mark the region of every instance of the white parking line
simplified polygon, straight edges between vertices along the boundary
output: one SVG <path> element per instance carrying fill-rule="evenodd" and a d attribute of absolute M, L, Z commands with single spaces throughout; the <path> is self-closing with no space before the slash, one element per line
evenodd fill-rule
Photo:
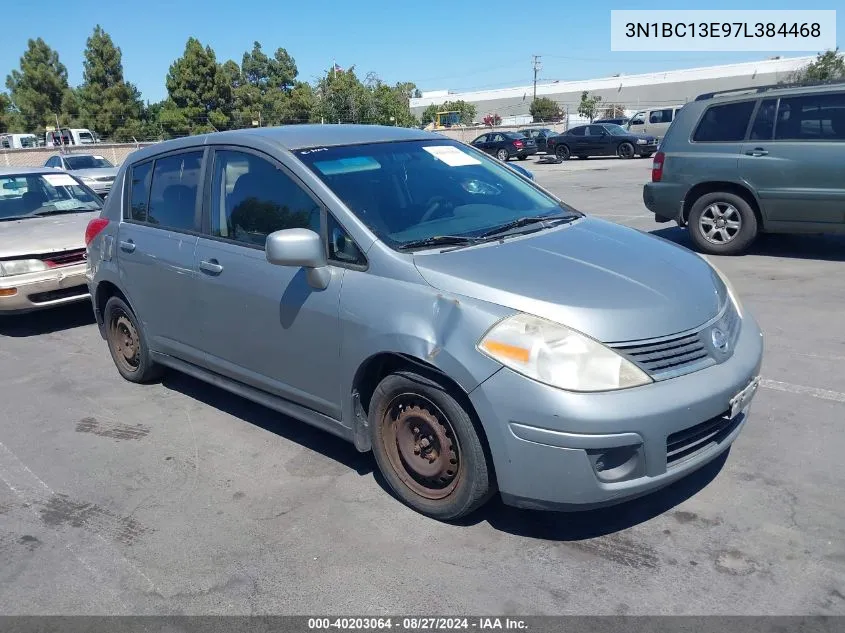
<path fill-rule="evenodd" d="M 760 385 L 765 388 L 795 394 L 806 395 L 817 398 L 836 402 L 845 403 L 845 393 L 829 390 L 777 381 L 766 379 L 762 379 Z"/>

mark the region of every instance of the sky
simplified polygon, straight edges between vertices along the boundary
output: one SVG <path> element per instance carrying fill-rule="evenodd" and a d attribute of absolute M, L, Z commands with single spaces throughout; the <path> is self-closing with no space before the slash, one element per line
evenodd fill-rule
<path fill-rule="evenodd" d="M 613 0 L 606 2 L 537 3 L 538 10 L 522 9 L 530 5 L 512 0 L 326 0 L 316 1 L 264 0 L 204 0 L 200 2 L 145 0 L 124 3 L 86 0 L 2 0 L 5 17 L 13 16 L 14 28 L 4 28 L 0 44 L 0 78 L 16 68 L 30 38 L 41 37 L 58 52 L 74 87 L 82 82 L 84 46 L 96 23 L 102 25 L 122 51 L 125 77 L 139 88 L 145 100 L 156 102 L 166 97 L 165 78 L 171 63 L 183 53 L 186 40 L 192 35 L 215 50 L 219 62 L 241 59 L 257 40 L 268 54 L 283 46 L 296 61 L 302 81 L 315 82 L 335 61 L 344 69 L 354 65 L 360 78 L 372 70 L 386 82 L 414 81 L 421 90 L 468 90 L 530 85 L 533 79 L 532 55 L 541 55 L 540 81 L 584 79 L 750 61 L 776 55 L 801 56 L 818 52 L 629 53 L 610 51 L 610 9 L 678 9 L 695 7 L 681 1 L 659 4 Z M 776 0 L 730 2 L 710 0 L 707 9 L 845 9 L 841 0 L 810 3 Z M 845 33 L 845 10 L 837 12 L 837 33 Z"/>

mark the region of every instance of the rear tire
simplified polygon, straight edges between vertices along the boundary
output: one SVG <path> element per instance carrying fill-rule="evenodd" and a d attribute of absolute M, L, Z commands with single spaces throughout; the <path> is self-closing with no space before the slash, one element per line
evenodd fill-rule
<path fill-rule="evenodd" d="M 369 415 L 373 453 L 382 475 L 398 498 L 411 508 L 429 517 L 446 521 L 466 516 L 484 504 L 495 492 L 495 482 L 478 432 L 469 413 L 440 383 L 411 372 L 400 372 L 386 376 L 378 385 L 371 399 Z"/>
<path fill-rule="evenodd" d="M 517 157 L 519 161 L 523 161 L 527 159 L 527 156 L 523 155 L 520 155 Z"/>
<path fill-rule="evenodd" d="M 500 161 L 506 162 L 508 161 L 510 157 L 509 153 L 507 149 L 502 148 L 497 151 L 496 156 Z"/>
<path fill-rule="evenodd" d="M 124 379 L 136 383 L 147 383 L 159 379 L 163 373 L 163 368 L 152 361 L 144 331 L 130 307 L 120 297 L 114 296 L 107 301 L 104 310 L 104 321 L 107 341 L 110 353 L 118 371 Z"/>
<path fill-rule="evenodd" d="M 745 251 L 754 242 L 759 230 L 757 218 L 749 203 L 743 198 L 735 194 L 724 192 L 712 192 L 699 197 L 691 208 L 688 221 L 688 228 L 691 239 L 698 251 L 716 255 L 736 255 Z"/>
<path fill-rule="evenodd" d="M 566 161 L 570 159 L 571 153 L 569 147 L 563 144 L 555 146 L 555 154 L 556 158 L 560 161 Z"/>

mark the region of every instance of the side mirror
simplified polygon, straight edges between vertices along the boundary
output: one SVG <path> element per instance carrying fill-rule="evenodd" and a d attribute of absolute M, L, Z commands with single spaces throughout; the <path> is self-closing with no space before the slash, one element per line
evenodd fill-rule
<path fill-rule="evenodd" d="M 312 287 L 322 290 L 328 286 L 331 274 L 327 264 L 325 250 L 321 237 L 312 230 L 301 228 L 295 228 L 276 231 L 267 236 L 265 247 L 265 255 L 268 262 L 274 265 L 282 266 L 301 267 L 305 268 L 308 282 Z"/>

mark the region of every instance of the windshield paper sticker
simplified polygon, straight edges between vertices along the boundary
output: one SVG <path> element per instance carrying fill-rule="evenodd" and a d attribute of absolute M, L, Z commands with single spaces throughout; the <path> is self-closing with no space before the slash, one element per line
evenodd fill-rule
<path fill-rule="evenodd" d="M 438 159 L 450 166 L 454 167 L 458 166 L 477 165 L 482 164 L 479 160 L 468 154 L 455 146 L 427 146 L 422 148 Z"/>
<path fill-rule="evenodd" d="M 78 186 L 78 184 L 70 175 L 64 174 L 43 174 L 43 178 L 51 185 L 54 187 Z"/>
<path fill-rule="evenodd" d="M 97 160 L 105 160 L 103 156 L 98 155 L 94 155 L 93 158 Z"/>

